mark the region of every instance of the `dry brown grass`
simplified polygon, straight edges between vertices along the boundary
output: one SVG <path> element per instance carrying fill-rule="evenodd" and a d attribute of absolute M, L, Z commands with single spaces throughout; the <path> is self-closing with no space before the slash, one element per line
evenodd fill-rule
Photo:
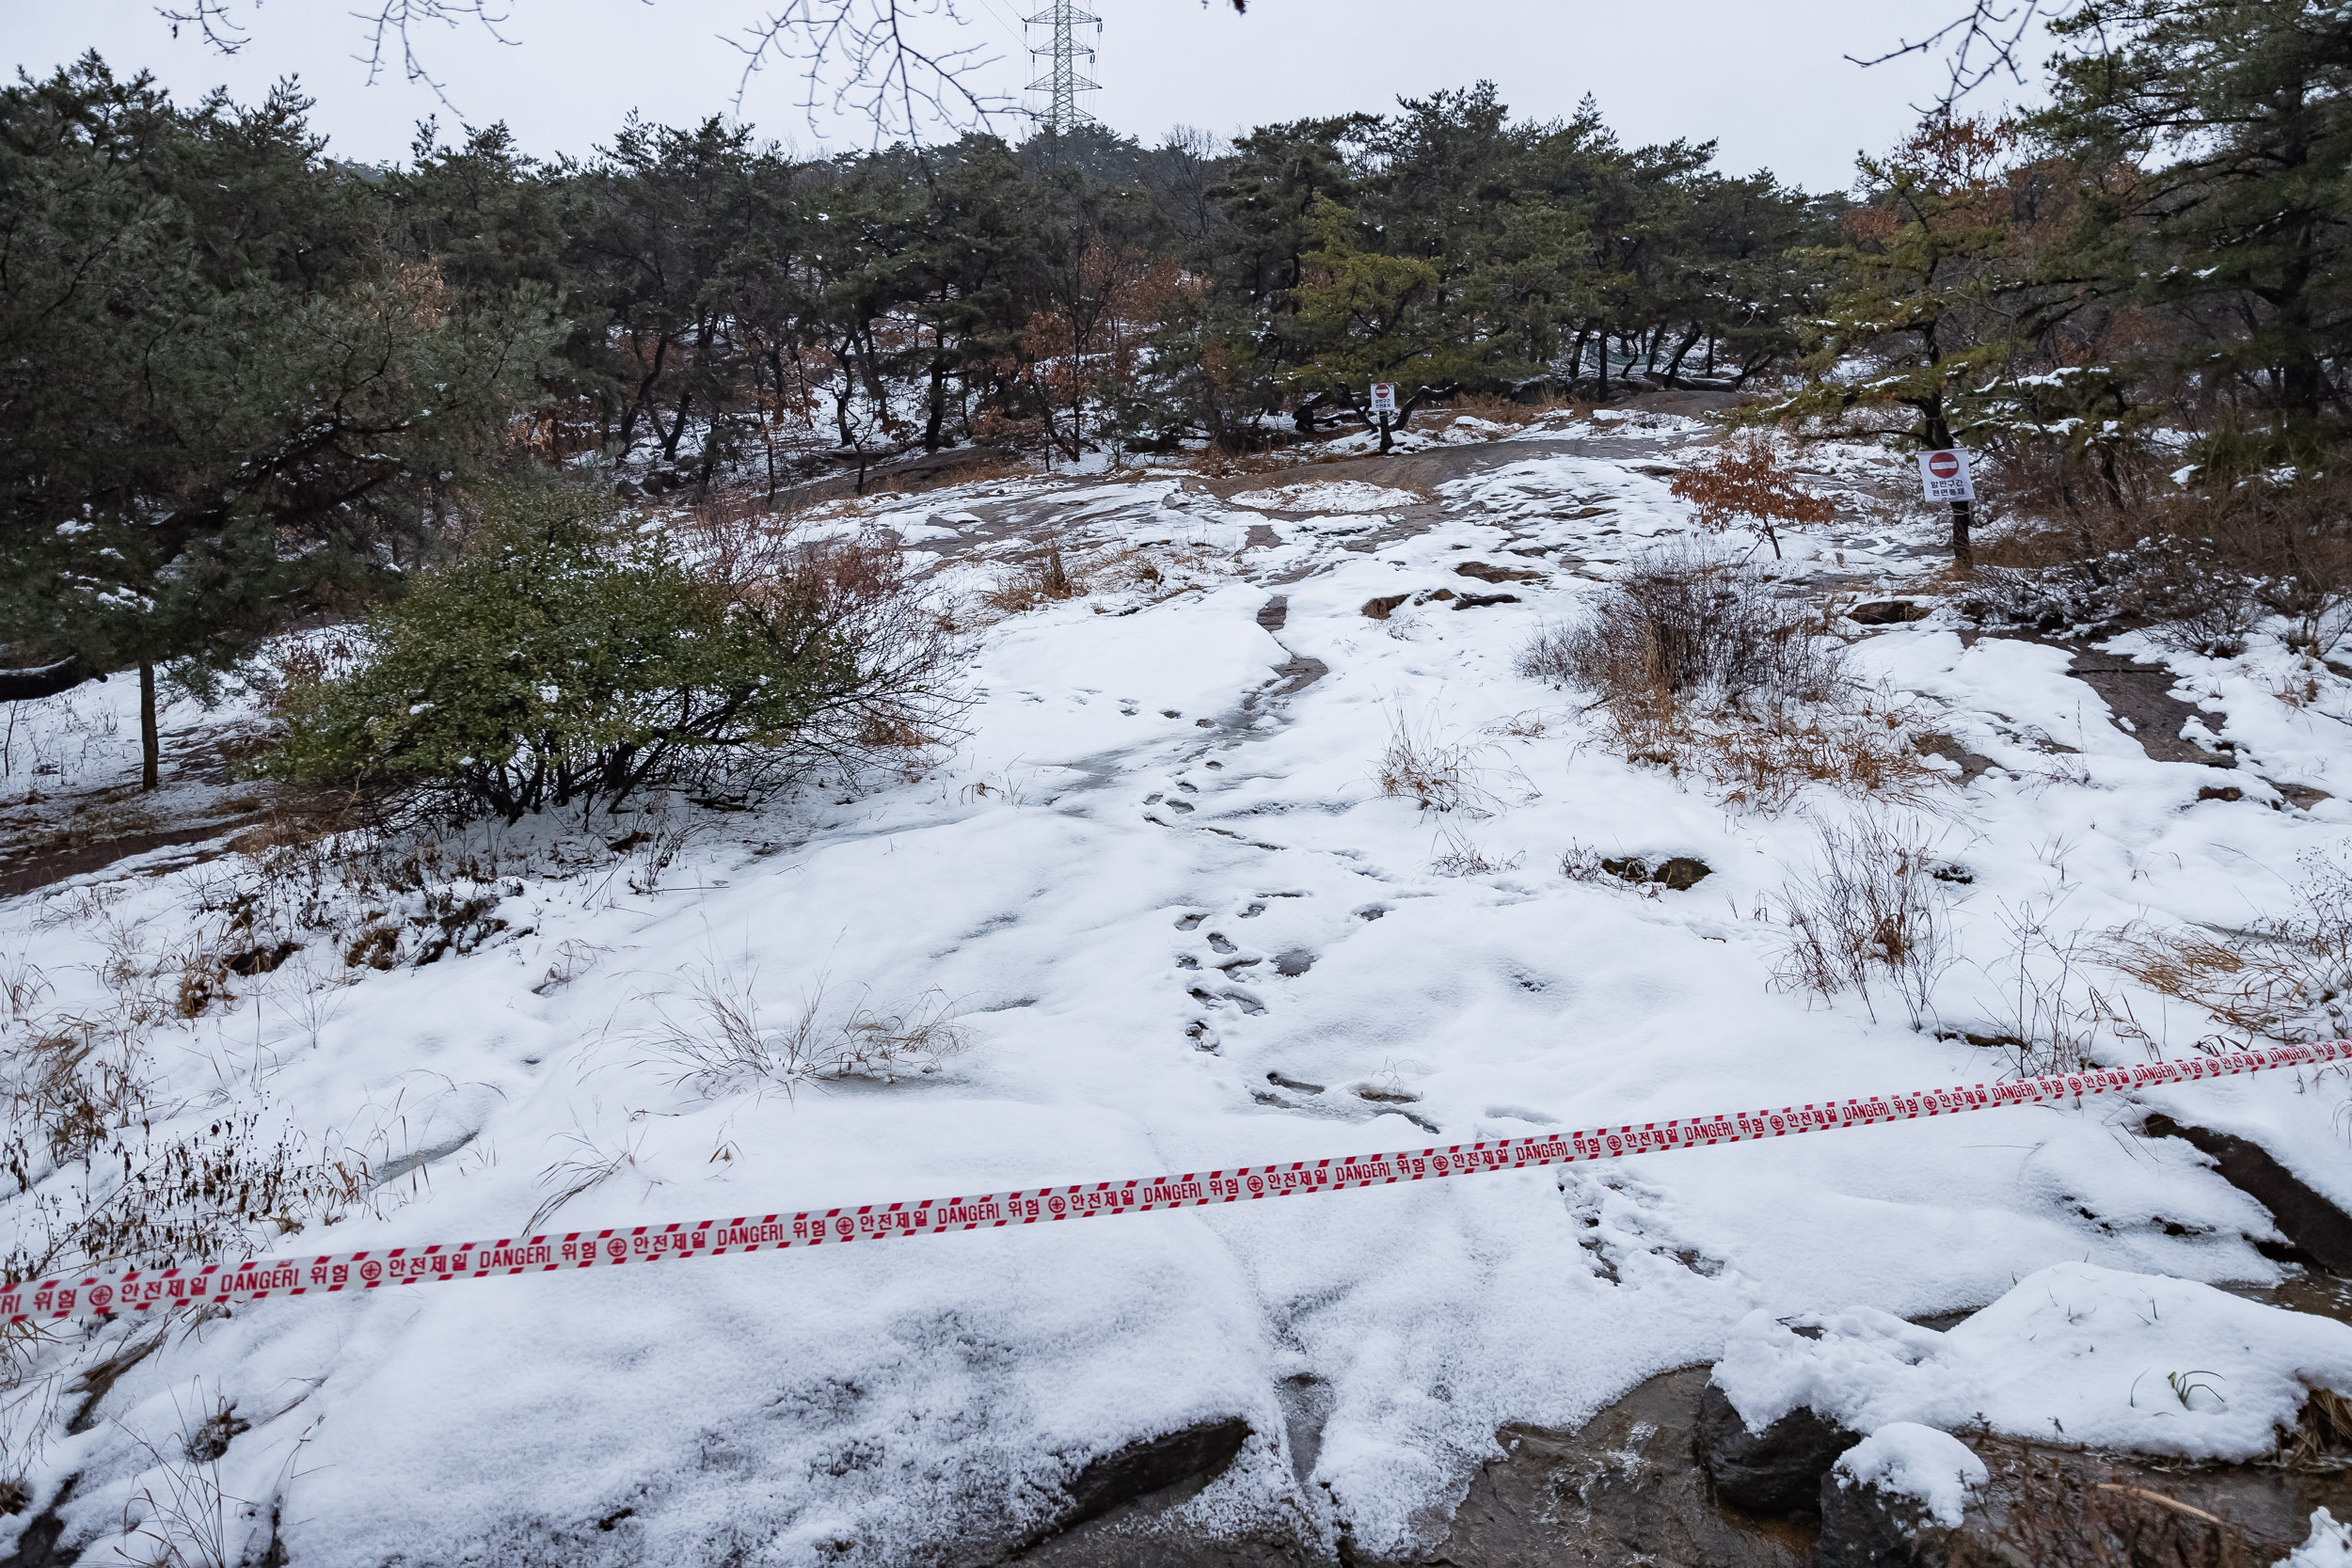
<path fill-rule="evenodd" d="M 1049 545 L 1040 555 L 1017 564 L 1009 576 L 977 596 L 983 607 L 1000 615 L 1021 614 L 1047 603 L 1066 601 L 1092 591 L 1089 578 L 1082 573 L 1073 576 L 1058 545 Z"/>
<path fill-rule="evenodd" d="M 1588 413 L 1591 406 L 1550 396 L 1531 402 L 1522 402 L 1499 394 L 1465 394 L 1457 397 L 1433 424 L 1439 429 L 1452 420 L 1441 416 L 1476 418 L 1494 423 L 1522 427 L 1542 421 L 1550 415 L 1564 411 Z"/>
<path fill-rule="evenodd" d="M 1842 645 L 1820 633 L 1817 611 L 1775 594 L 1758 570 L 1688 550 L 1668 550 L 1636 562 L 1611 583 L 1580 623 L 1544 628 L 1518 657 L 1520 673 L 1593 692 L 1608 743 L 1630 761 L 1701 779 L 1720 791 L 1724 803 L 1767 813 L 1785 809 L 1811 786 L 1915 808 L 1927 804 L 1942 777 L 1916 750 L 1914 708 L 1888 685 L 1865 689 L 1847 671 Z"/>
<path fill-rule="evenodd" d="M 1415 716 L 1400 709 L 1391 714 L 1389 737 L 1375 776 L 1384 797 L 1411 800 L 1422 811 L 1451 812 L 1464 806 L 1476 810 L 1490 799 L 1482 784 L 1477 758 L 1482 748 L 1443 739 L 1434 718 Z"/>
<path fill-rule="evenodd" d="M 1930 807 L 1945 777 L 1916 750 L 1915 715 L 1911 705 L 1883 685 L 1876 689 L 1849 689 L 1820 702 L 1695 703 L 1664 698 L 1612 704 L 1605 709 L 1604 733 L 1611 747 L 1633 762 L 1702 781 L 1727 806 L 1772 815 L 1790 807 L 1811 788 L 1822 787 L 1847 797 L 1915 809 Z"/>
<path fill-rule="evenodd" d="M 1127 593 L 1156 598 L 1195 586 L 1211 564 L 1208 552 L 1197 546 L 1113 545 L 1086 550 L 1067 549 L 1054 542 L 1040 554 L 1015 565 L 1006 577 L 976 596 L 981 608 L 1002 618 L 1073 598 Z"/>
<path fill-rule="evenodd" d="M 2352 990 L 2352 876 L 2342 861 L 2312 852 L 2303 858 L 2303 878 L 2295 890 L 2299 908 L 2286 916 L 2258 920 L 2243 929 L 2160 928 L 2141 921 L 2107 932 L 2094 949 L 2098 959 L 2156 994 L 2185 1003 L 2203 1012 L 2227 1033 L 2221 1043 L 2292 1042 L 2308 1037 L 2315 1029 L 2342 1032 L 2341 1021 L 2326 1015 L 2330 1006 Z"/>
<path fill-rule="evenodd" d="M 1432 862 L 1432 870 L 1440 876 L 1466 877 L 1497 874 L 1517 870 L 1524 862 L 1524 853 L 1517 853 L 1500 858 L 1492 857 L 1463 833 L 1448 828 L 1441 836 L 1440 847 Z"/>

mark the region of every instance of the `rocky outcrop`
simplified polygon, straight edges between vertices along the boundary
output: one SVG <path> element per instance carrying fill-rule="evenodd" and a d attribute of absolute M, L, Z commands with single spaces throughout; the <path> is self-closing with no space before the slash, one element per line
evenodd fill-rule
<path fill-rule="evenodd" d="M 2141 1131 L 2151 1137 L 2179 1137 L 2213 1159 L 2222 1178 L 2264 1205 L 2291 1244 L 2312 1262 L 2337 1275 L 2352 1275 L 2352 1217 L 2302 1181 L 2260 1146 L 2233 1135 L 2179 1122 L 2158 1113 L 2148 1117 Z"/>
<path fill-rule="evenodd" d="M 1617 1568 L 1630 1562 L 1683 1568 L 1801 1568 L 1812 1559 L 1812 1530 L 1806 1522 L 1751 1518 L 1724 1509 L 1712 1497 L 1692 1455 L 1693 1425 L 1708 1370 L 1700 1367 L 1650 1378 L 1576 1432 L 1512 1425 L 1497 1434 L 1505 1453 L 1480 1467 L 1438 1547 L 1419 1560 L 1429 1568 Z"/>

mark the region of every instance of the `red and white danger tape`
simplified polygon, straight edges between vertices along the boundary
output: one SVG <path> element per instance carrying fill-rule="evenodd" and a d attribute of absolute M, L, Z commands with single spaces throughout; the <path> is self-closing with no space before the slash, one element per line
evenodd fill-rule
<path fill-rule="evenodd" d="M 1184 1209 L 1666 1151 L 2175 1085 L 2270 1069 L 2352 1061 L 2352 1042 L 2335 1041 L 1996 1084 L 1411 1150 L 969 1196 L 651 1226 L 168 1269 L 100 1271 L 0 1288 L 0 1318 L 9 1323 L 87 1319 L 300 1295 L 638 1263 Z"/>

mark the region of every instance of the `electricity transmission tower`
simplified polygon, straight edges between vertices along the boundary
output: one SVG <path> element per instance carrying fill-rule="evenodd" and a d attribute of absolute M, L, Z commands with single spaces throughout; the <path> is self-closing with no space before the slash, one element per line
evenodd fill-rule
<path fill-rule="evenodd" d="M 1048 134 L 1057 135 L 1089 119 L 1075 103 L 1079 92 L 1099 90 L 1099 85 L 1077 70 L 1081 55 L 1089 68 L 1095 60 L 1095 49 L 1076 42 L 1075 30 L 1086 24 L 1094 24 L 1099 38 L 1103 26 L 1100 17 L 1080 8 L 1074 0 L 1052 0 L 1047 8 L 1025 19 L 1029 25 L 1048 28 L 1048 40 L 1043 47 L 1030 47 L 1031 57 L 1047 61 L 1046 72 L 1029 84 L 1029 89 L 1048 95 L 1040 121 Z"/>

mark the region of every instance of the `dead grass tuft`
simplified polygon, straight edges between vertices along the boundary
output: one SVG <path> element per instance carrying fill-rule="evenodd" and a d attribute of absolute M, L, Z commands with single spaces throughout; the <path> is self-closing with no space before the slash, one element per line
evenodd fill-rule
<path fill-rule="evenodd" d="M 1432 870 L 1439 875 L 1454 877 L 1484 876 L 1518 870 L 1526 858 L 1522 852 L 1499 859 L 1490 857 L 1465 834 L 1450 829 L 1441 834 L 1441 848 L 1432 861 Z"/>
<path fill-rule="evenodd" d="M 933 990 L 910 1006 L 888 1012 L 861 1001 L 844 1015 L 829 1016 L 822 985 L 781 1023 L 772 1023 L 755 995 L 756 969 L 739 974 L 711 962 L 688 982 L 676 1013 L 667 999 L 655 1003 L 660 1022 L 642 1038 L 649 1059 L 672 1069 L 672 1084 L 707 1096 L 780 1088 L 789 1099 L 802 1086 L 850 1078 L 886 1082 L 935 1072 L 945 1059 L 967 1049 L 970 1037 L 951 1018 L 951 1005 L 943 993 Z"/>
<path fill-rule="evenodd" d="M 1775 983 L 1830 999 L 1851 990 L 1875 1021 L 1879 998 L 1891 995 L 1915 1030 L 1930 1013 L 1935 987 L 1955 958 L 1948 897 L 1935 872 L 1945 863 L 1918 822 L 1864 815 L 1848 823 L 1818 822 L 1815 863 L 1808 873 L 1788 879 L 1768 906 L 1785 927 Z"/>
<path fill-rule="evenodd" d="M 1391 715 L 1389 738 L 1375 777 L 1384 797 L 1412 800 L 1422 811 L 1450 812 L 1466 806 L 1476 809 L 1489 798 L 1480 783 L 1482 773 L 1475 761 L 1481 748 L 1444 740 L 1438 735 L 1437 721 L 1431 718 L 1417 719 L 1401 709 Z"/>

